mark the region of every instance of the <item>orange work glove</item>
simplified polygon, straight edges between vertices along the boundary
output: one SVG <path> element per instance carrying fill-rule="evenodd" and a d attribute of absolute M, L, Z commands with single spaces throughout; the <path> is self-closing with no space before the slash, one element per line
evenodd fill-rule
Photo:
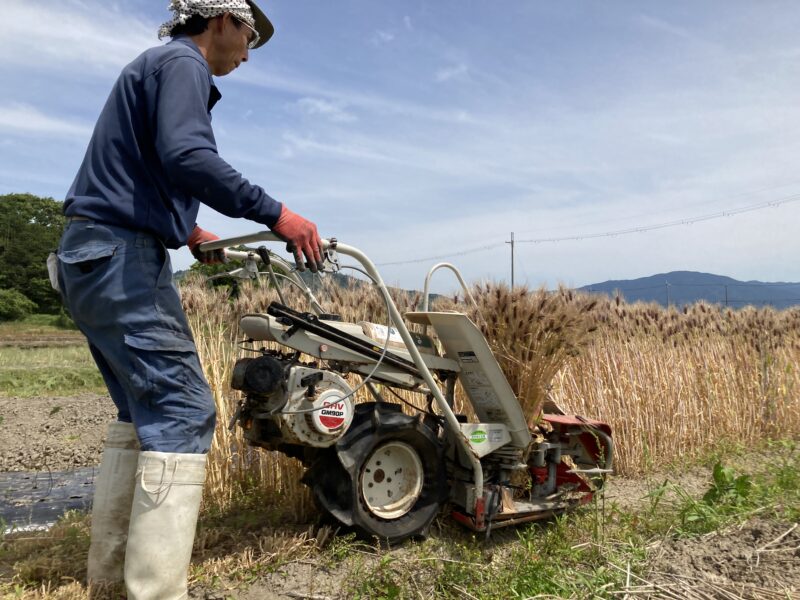
<path fill-rule="evenodd" d="M 227 262 L 224 249 L 220 249 L 207 252 L 201 252 L 198 248 L 200 244 L 220 239 L 219 237 L 210 232 L 206 231 L 195 225 L 195 226 L 187 241 L 187 244 L 194 257 L 203 264 L 214 264 Z"/>
<path fill-rule="evenodd" d="M 304 254 L 311 272 L 316 272 L 322 269 L 323 263 L 322 255 L 323 251 L 322 242 L 315 224 L 294 213 L 283 205 L 281 213 L 277 222 L 270 229 L 287 243 L 287 251 L 293 253 L 298 270 L 305 271 L 302 258 Z"/>

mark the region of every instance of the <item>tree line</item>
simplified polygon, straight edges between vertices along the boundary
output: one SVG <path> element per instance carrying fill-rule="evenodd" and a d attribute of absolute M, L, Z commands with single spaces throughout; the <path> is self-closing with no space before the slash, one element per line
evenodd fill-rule
<path fill-rule="evenodd" d="M 45 261 L 49 253 L 57 248 L 64 226 L 63 208 L 62 203 L 51 198 L 25 194 L 14 193 L 0 196 L 0 320 L 11 320 L 20 318 L 32 313 L 57 314 L 63 309 L 60 296 L 50 285 Z"/>
<path fill-rule="evenodd" d="M 50 197 L 42 197 L 25 193 L 0 194 L 0 321 L 17 320 L 32 314 L 62 314 L 64 310 L 60 295 L 50 285 L 46 262 L 49 253 L 56 250 L 65 225 L 63 213 L 63 203 Z M 197 272 L 208 277 L 243 265 L 237 260 L 227 264 L 206 265 L 196 262 L 191 266 L 191 272 Z M 215 284 L 231 285 L 235 280 L 215 280 Z"/>

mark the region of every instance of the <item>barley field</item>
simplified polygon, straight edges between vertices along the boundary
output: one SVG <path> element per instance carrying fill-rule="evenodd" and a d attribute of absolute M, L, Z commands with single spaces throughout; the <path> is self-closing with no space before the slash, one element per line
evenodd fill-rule
<path fill-rule="evenodd" d="M 482 282 L 471 289 L 478 306 L 468 305 L 459 298 L 438 298 L 433 310 L 463 310 L 483 330 L 533 426 L 545 402 L 553 402 L 568 412 L 607 421 L 614 431 L 616 447 L 615 471 L 620 475 L 635 475 L 694 459 L 721 446 L 757 446 L 770 439 L 797 437 L 800 432 L 800 309 L 782 311 L 748 308 L 735 311 L 701 303 L 680 309 L 652 304 L 636 304 L 562 289 L 552 292 Z M 300 482 L 302 468 L 296 460 L 247 447 L 238 432 L 226 428 L 240 398 L 228 385 L 235 359 L 246 354 L 239 345 L 238 318 L 245 313 L 262 311 L 278 296 L 266 286 L 249 286 L 231 301 L 225 289 L 211 289 L 198 280 L 190 281 L 182 287 L 183 301 L 193 327 L 201 360 L 217 400 L 219 425 L 212 450 L 206 496 L 211 504 L 223 508 L 241 494 L 256 491 L 279 505 L 291 505 L 295 518 L 304 519 L 312 508 L 310 494 Z M 339 286 L 330 282 L 317 293 L 326 311 L 341 315 L 344 320 L 386 323 L 386 309 L 376 290 L 367 285 Z M 398 291 L 393 294 L 401 313 L 421 308 L 421 296 Z M 304 300 L 296 291 L 286 290 L 288 304 L 302 308 Z M 408 393 L 406 400 L 418 404 L 422 399 Z M 457 391 L 457 409 L 464 395 Z"/>

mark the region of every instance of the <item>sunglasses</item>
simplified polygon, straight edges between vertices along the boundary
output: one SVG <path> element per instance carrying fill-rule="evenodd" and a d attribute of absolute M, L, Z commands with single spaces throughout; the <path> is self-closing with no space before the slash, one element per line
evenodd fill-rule
<path fill-rule="evenodd" d="M 258 42 L 260 37 L 257 31 L 245 21 L 233 15 L 231 15 L 237 22 L 244 26 L 250 31 L 250 35 L 248 35 L 248 48 L 252 50 Z"/>

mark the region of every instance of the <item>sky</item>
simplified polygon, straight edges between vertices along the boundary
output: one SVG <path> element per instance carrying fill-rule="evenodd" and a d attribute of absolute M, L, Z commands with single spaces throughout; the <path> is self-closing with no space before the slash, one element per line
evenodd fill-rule
<path fill-rule="evenodd" d="M 511 279 L 511 236 L 514 232 L 515 284 L 576 286 L 678 270 L 706 271 L 743 280 L 800 281 L 800 101 L 800 4 L 793 0 L 673 0 L 502 0 L 335 0 L 262 0 L 260 5 L 275 24 L 276 35 L 233 74 L 216 80 L 224 98 L 214 107 L 214 128 L 220 155 L 269 194 L 318 225 L 321 234 L 360 248 L 378 265 L 386 283 L 421 289 L 428 267 L 443 260 L 458 265 L 467 281 Z M 121 68 L 158 41 L 156 31 L 169 17 L 167 0 L 4 0 L 0 31 L 0 194 L 23 192 L 63 199 L 81 162 L 96 119 Z M 231 219 L 203 206 L 197 223 L 224 238 L 263 230 L 258 223 Z M 448 292 L 458 287 L 453 276 L 443 272 L 434 278 L 433 291 Z M 173 252 L 173 268 L 185 269 L 193 260 L 186 249 Z"/>

